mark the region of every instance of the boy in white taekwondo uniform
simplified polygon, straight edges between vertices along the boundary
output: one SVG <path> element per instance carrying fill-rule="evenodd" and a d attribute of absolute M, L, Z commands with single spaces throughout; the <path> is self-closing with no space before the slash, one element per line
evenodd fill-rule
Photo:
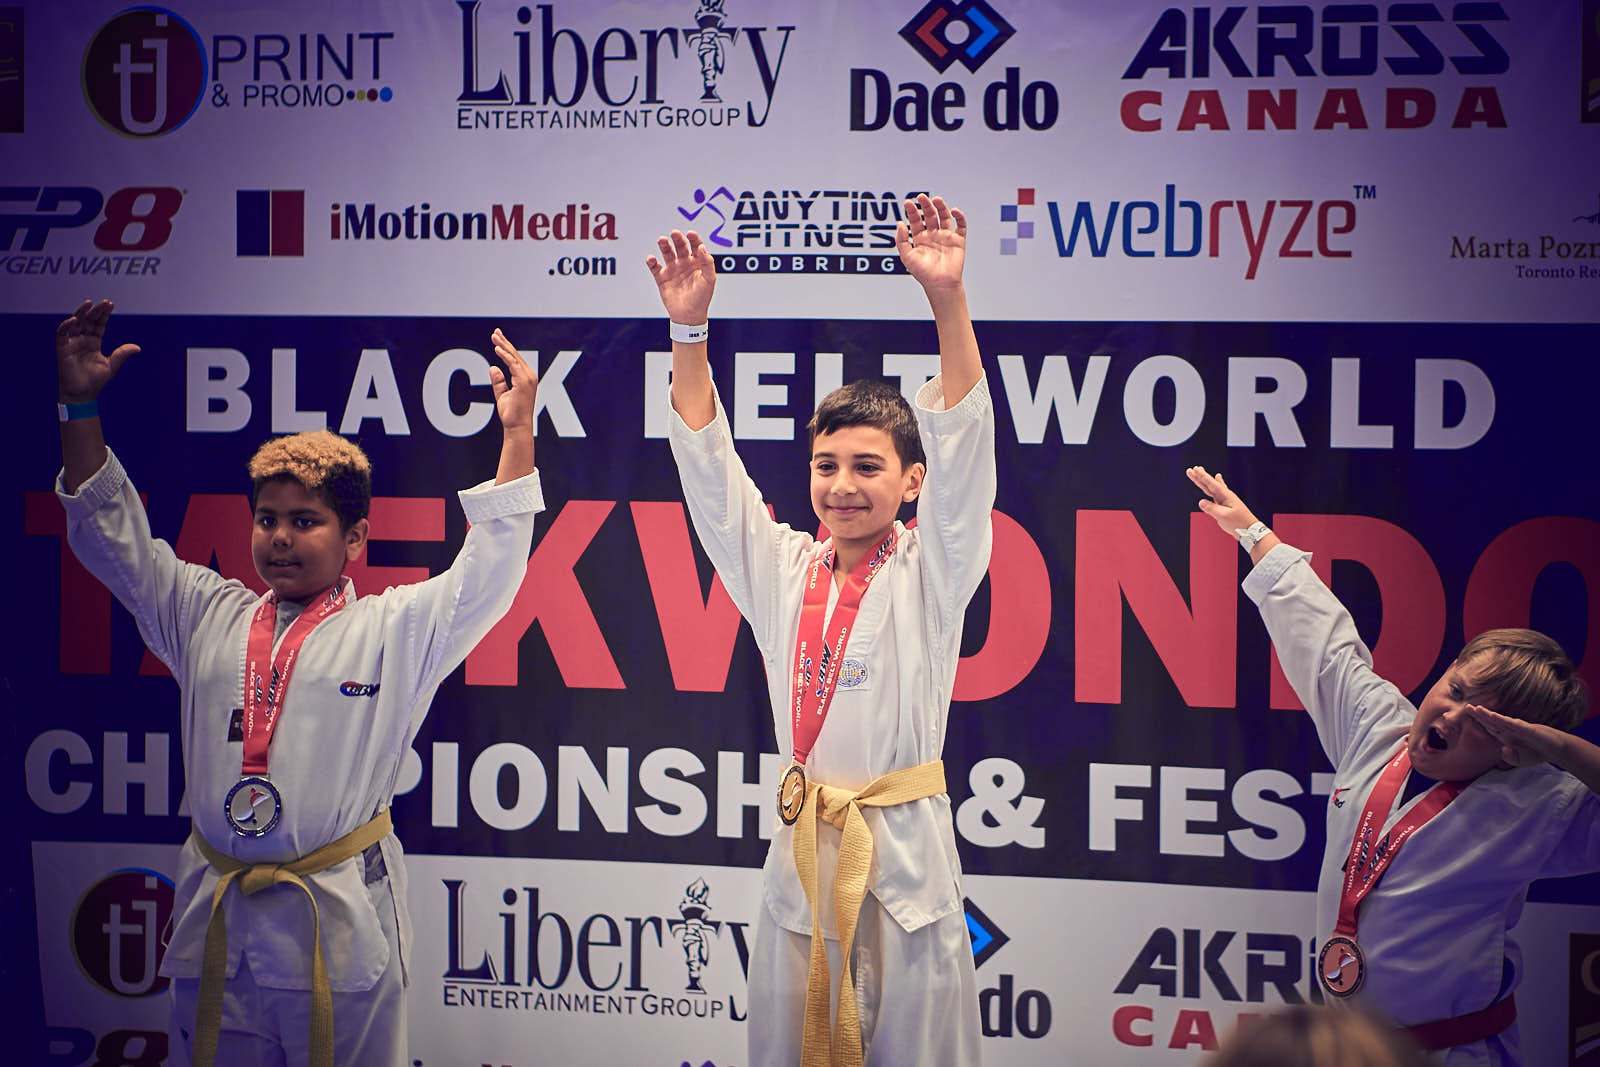
<path fill-rule="evenodd" d="M 1556 642 L 1532 630 L 1491 630 L 1470 641 L 1416 707 L 1372 670 L 1371 657 L 1346 610 L 1312 570 L 1309 555 L 1279 542 L 1220 477 L 1194 466 L 1186 474 L 1207 497 L 1199 506 L 1246 547 L 1254 564 L 1243 590 L 1258 605 L 1289 681 L 1307 708 L 1336 775 L 1327 818 L 1327 849 L 1317 891 L 1318 977 L 1329 1000 L 1354 997 L 1385 1014 L 1449 1066 L 1520 1064 L 1513 994 L 1522 970 L 1521 951 L 1508 932 L 1516 924 L 1531 880 L 1600 871 L 1600 749 L 1569 732 L 1584 719 L 1589 696 L 1572 663 Z"/>
<path fill-rule="evenodd" d="M 237 1065 L 407 1065 L 404 1001 L 410 934 L 403 858 L 387 813 L 402 760 L 438 686 L 509 607 L 527 563 L 535 514 L 543 507 L 533 456 L 534 374 L 497 330 L 493 341 L 507 372 L 490 371 L 504 441 L 496 479 L 459 494 L 471 528 L 452 567 L 429 580 L 360 599 L 342 569 L 364 549 L 371 470 L 358 447 L 324 430 L 271 441 L 256 454 L 252 554 L 267 595 L 177 558 L 165 542 L 152 538 L 137 492 L 103 439 L 95 398 L 137 346 L 123 345 L 106 357 L 100 348 L 111 304 L 86 302 L 57 329 L 63 468 L 58 485 L 75 554 L 133 614 L 143 638 L 179 681 L 185 776 L 194 829 L 179 857 L 173 927 L 160 973 L 173 979 L 172 1062 Z"/>
<path fill-rule="evenodd" d="M 704 327 L 715 280 L 713 259 L 696 234 L 674 232 L 647 261 L 673 323 L 672 447 L 696 533 L 763 653 L 779 749 L 790 763 L 778 796 L 778 824 L 764 870 L 764 903 L 750 966 L 749 1057 L 755 1067 L 799 1064 L 970 1065 L 979 1063 L 979 1017 L 973 959 L 962 907 L 961 874 L 940 758 L 966 606 L 988 568 L 995 483 L 993 413 L 961 280 L 967 219 L 940 199 L 923 196 L 908 204 L 897 234 L 900 256 L 930 300 L 940 340 L 941 374 L 918 391 L 915 414 L 895 388 L 876 380 L 851 383 L 823 399 L 812 421 L 811 498 L 817 517 L 833 534 L 826 543 L 773 521 L 734 450 L 729 422 L 709 378 Z M 918 525 L 909 531 L 895 519 L 902 503 L 917 503 Z"/>

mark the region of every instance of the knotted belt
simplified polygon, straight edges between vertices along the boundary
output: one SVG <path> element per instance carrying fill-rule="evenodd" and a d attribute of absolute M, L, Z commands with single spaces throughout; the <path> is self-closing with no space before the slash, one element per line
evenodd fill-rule
<path fill-rule="evenodd" d="M 333 1067 L 333 1019 L 331 990 L 320 942 L 320 921 L 316 900 L 304 878 L 358 855 L 393 831 L 390 813 L 387 808 L 361 827 L 291 863 L 247 864 L 217 851 L 196 832 L 191 836 L 208 863 L 222 874 L 215 887 L 205 942 L 198 1001 L 193 1060 L 195 1067 L 214 1067 L 220 1033 L 224 978 L 228 953 L 225 912 L 220 905 L 227 890 L 236 881 L 247 896 L 283 883 L 294 885 L 305 894 L 313 915 L 312 980 L 312 1009 L 310 1019 L 310 1067 Z"/>
<path fill-rule="evenodd" d="M 862 807 L 890 807 L 946 793 L 943 761 L 935 761 L 883 775 L 857 792 L 808 781 L 804 808 L 793 829 L 792 847 L 795 864 L 811 910 L 812 933 L 802 1046 L 802 1067 L 860 1067 L 862 1060 L 860 1022 L 850 964 L 853 941 L 872 863 L 874 839 L 861 811 Z M 840 946 L 841 974 L 836 1026 L 830 1031 L 830 979 L 824 937 L 820 926 L 816 848 L 818 819 L 825 820 L 843 832 L 834 880 L 834 907 Z"/>

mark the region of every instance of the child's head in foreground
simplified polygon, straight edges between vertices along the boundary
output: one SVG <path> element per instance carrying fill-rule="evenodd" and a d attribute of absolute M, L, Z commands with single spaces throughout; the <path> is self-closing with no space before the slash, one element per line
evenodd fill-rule
<path fill-rule="evenodd" d="M 1428 777 L 1448 781 L 1469 780 L 1501 764 L 1502 746 L 1467 713 L 1464 706 L 1472 703 L 1506 716 L 1571 732 L 1583 722 L 1588 710 L 1588 690 L 1571 661 L 1557 642 L 1542 633 L 1526 629 L 1497 629 L 1484 632 L 1465 645 L 1456 659 L 1424 696 L 1408 734 L 1407 744 L 1414 767 Z"/>
<path fill-rule="evenodd" d="M 884 381 L 861 379 L 830 392 L 818 406 L 808 426 L 811 449 L 810 493 L 815 513 L 831 532 L 836 545 L 869 546 L 886 535 L 903 504 L 913 502 L 921 490 L 926 464 L 914 412 L 899 390 Z"/>
<path fill-rule="evenodd" d="M 1205 1067 L 1426 1067 L 1428 1060 L 1408 1037 L 1365 1012 L 1351 1007 L 1332 1007 L 1301 1004 L 1285 1007 L 1239 1027 L 1205 1063 Z"/>
<path fill-rule="evenodd" d="M 259 574 L 282 600 L 304 601 L 337 582 L 347 563 L 358 558 L 367 540 L 372 471 L 367 456 L 357 445 L 329 431 L 322 430 L 269 440 L 258 449 L 247 466 L 253 483 L 252 559 Z"/>

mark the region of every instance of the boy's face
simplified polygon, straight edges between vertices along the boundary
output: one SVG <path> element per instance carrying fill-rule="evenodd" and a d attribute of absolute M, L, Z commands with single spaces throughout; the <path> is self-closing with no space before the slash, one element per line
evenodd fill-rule
<path fill-rule="evenodd" d="M 1472 660 L 1464 664 L 1454 662 L 1424 696 L 1408 733 L 1407 746 L 1415 769 L 1432 778 L 1445 781 L 1468 781 L 1499 765 L 1502 758 L 1501 747 L 1465 710 L 1465 705 L 1481 699 L 1473 691 L 1474 673 Z"/>
<path fill-rule="evenodd" d="M 890 433 L 874 426 L 855 425 L 817 436 L 812 446 L 810 493 L 815 513 L 832 534 L 836 544 L 854 546 L 881 539 L 893 523 L 902 504 L 917 499 L 925 469 L 921 463 L 903 468 Z"/>
<path fill-rule="evenodd" d="M 368 520 L 361 519 L 346 530 L 341 530 L 339 518 L 327 502 L 294 479 L 284 478 L 268 481 L 258 491 L 253 521 L 252 554 L 256 570 L 281 600 L 304 601 L 337 582 L 347 562 L 358 558 L 366 540 Z"/>

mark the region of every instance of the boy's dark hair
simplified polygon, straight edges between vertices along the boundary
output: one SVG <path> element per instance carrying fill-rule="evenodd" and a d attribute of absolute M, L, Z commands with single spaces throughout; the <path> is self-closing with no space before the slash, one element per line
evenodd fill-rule
<path fill-rule="evenodd" d="M 1569 657 L 1555 640 L 1535 630 L 1507 628 L 1486 631 L 1465 644 L 1455 662 L 1462 669 L 1469 687 L 1467 698 L 1502 714 L 1571 732 L 1586 718 L 1589 700 L 1587 687 Z"/>
<path fill-rule="evenodd" d="M 903 468 L 926 461 L 915 416 L 911 406 L 897 388 L 882 380 L 863 379 L 838 388 L 827 395 L 818 406 L 808 425 L 810 445 L 814 450 L 816 438 L 852 426 L 871 426 L 890 435 Z"/>
<path fill-rule="evenodd" d="M 260 447 L 249 462 L 248 469 L 253 482 L 252 500 L 258 496 L 262 487 L 271 481 L 294 480 L 325 502 L 338 516 L 342 531 L 368 516 L 371 497 L 371 466 L 367 456 L 357 445 L 332 432 L 320 430 L 270 440 Z"/>

